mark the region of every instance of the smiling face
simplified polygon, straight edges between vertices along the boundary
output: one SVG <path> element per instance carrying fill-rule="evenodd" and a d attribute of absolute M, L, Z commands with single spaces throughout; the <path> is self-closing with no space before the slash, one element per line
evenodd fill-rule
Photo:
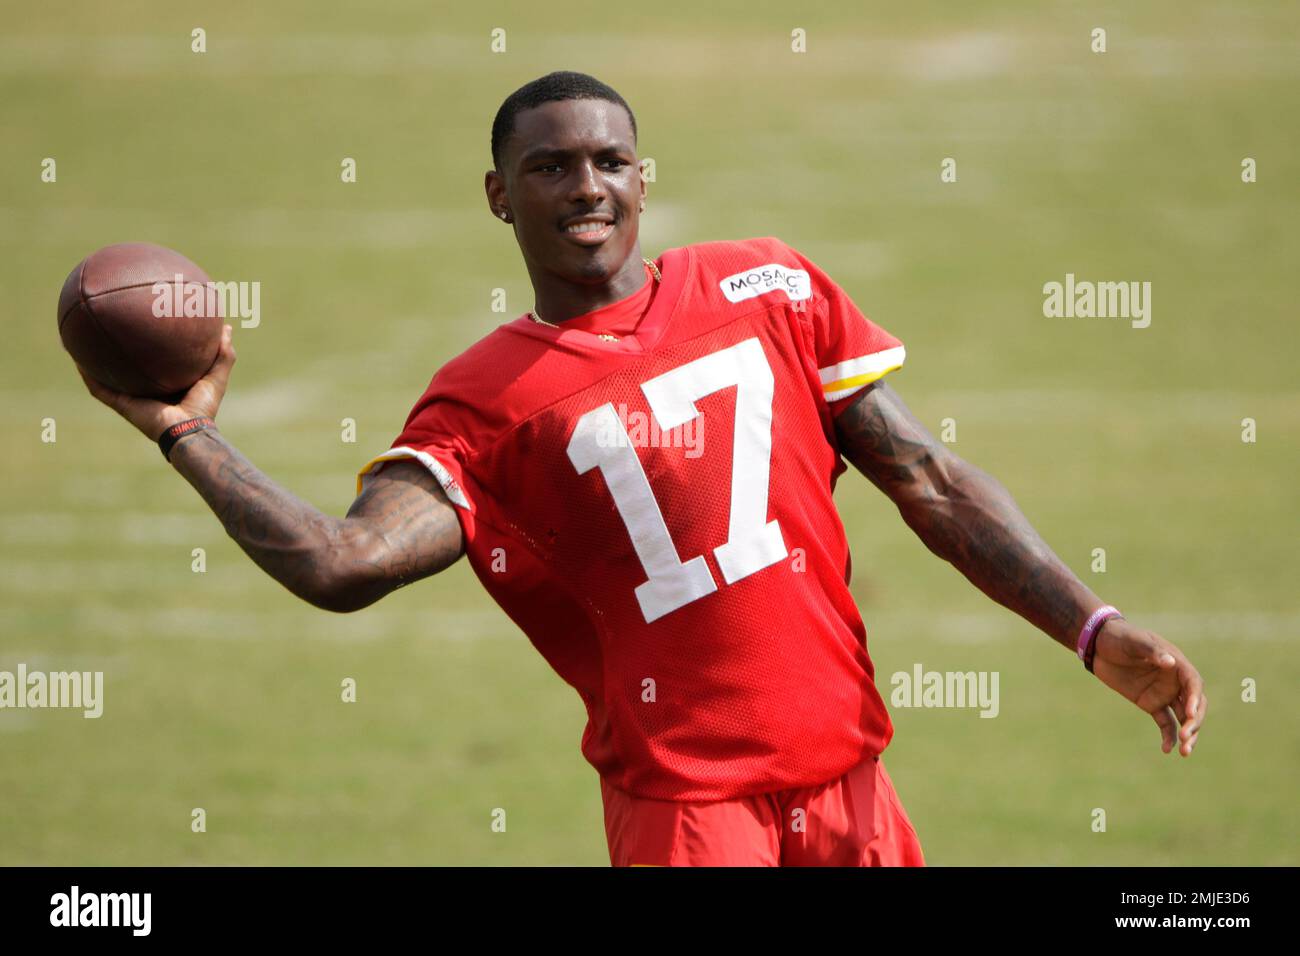
<path fill-rule="evenodd" d="M 549 102 L 516 114 L 513 133 L 503 145 L 500 170 L 489 171 L 484 184 L 493 213 L 507 211 L 540 301 L 567 298 L 559 288 L 545 289 L 558 283 L 592 287 L 612 286 L 615 299 L 634 291 L 644 279 L 638 244 L 639 206 L 645 194 L 629 115 L 619 104 L 599 99 L 576 99 Z"/>

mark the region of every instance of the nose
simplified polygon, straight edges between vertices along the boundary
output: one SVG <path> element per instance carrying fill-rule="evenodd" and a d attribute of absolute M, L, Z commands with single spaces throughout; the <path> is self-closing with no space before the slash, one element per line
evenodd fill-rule
<path fill-rule="evenodd" d="M 588 206 L 596 206 L 605 196 L 606 190 L 599 170 L 594 163 L 589 160 L 584 160 L 577 167 L 573 186 L 570 195 L 570 199 L 581 202 Z"/>

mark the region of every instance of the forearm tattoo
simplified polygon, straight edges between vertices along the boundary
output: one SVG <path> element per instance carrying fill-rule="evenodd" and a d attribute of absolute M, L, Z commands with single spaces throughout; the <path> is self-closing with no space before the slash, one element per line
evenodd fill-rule
<path fill-rule="evenodd" d="M 366 530 L 381 542 L 379 547 L 361 551 L 357 556 L 358 563 L 372 572 L 368 576 L 386 585 L 382 593 L 435 574 L 455 562 L 464 552 L 462 530 L 453 505 L 437 480 L 423 465 L 408 459 L 387 463 L 381 473 L 370 481 L 348 511 L 348 520 L 364 520 Z"/>
<path fill-rule="evenodd" d="M 329 516 L 301 500 L 263 474 L 217 431 L 203 430 L 180 441 L 172 451 L 171 462 L 198 491 L 222 523 L 226 531 L 260 567 L 295 594 L 322 608 L 344 611 L 362 608 L 393 590 L 444 569 L 462 554 L 461 530 L 453 509 L 435 479 L 422 467 L 404 462 L 390 463 L 354 502 L 345 519 Z"/>
<path fill-rule="evenodd" d="M 1018 614 L 1072 650 L 1077 632 L 1089 613 L 1102 603 L 1066 566 L 1036 532 L 1004 486 L 993 477 L 955 455 L 934 439 L 887 384 L 877 381 L 834 421 L 842 455 L 896 503 L 904 520 L 932 552 L 950 562 L 989 597 Z"/>

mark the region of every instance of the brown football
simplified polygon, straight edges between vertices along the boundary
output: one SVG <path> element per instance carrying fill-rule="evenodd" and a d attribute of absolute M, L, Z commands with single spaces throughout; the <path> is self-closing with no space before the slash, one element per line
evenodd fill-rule
<path fill-rule="evenodd" d="M 187 257 L 164 247 L 146 243 L 124 243 L 107 246 L 89 255 L 71 271 L 61 290 L 58 306 L 58 329 L 64 347 L 93 378 L 120 392 L 143 397 L 179 399 L 211 367 L 219 351 L 223 321 L 222 298 L 213 292 L 208 275 Z"/>

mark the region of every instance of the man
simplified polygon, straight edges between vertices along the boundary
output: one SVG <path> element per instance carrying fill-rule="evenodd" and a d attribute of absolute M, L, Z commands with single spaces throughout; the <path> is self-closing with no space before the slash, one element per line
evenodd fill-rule
<path fill-rule="evenodd" d="M 615 91 L 585 74 L 563 72 L 529 83 L 504 101 L 494 123 L 486 195 L 492 214 L 513 227 L 535 291 L 535 310 L 499 328 L 438 371 L 392 446 L 360 471 L 357 499 L 343 520 L 327 516 L 267 479 L 212 426 L 235 358 L 227 329 L 218 361 L 177 407 L 111 393 L 87 378 L 89 389 L 159 443 L 252 559 L 296 594 L 322 608 L 352 612 L 467 555 L 481 582 L 585 703 L 589 718 L 581 748 L 600 776 L 613 864 L 920 865 L 921 847 L 879 759 L 894 731 L 875 684 L 863 623 L 848 591 L 849 551 L 830 492 L 847 459 L 891 499 L 919 538 L 989 595 L 1080 655 L 1100 680 L 1154 716 L 1164 747 L 1190 755 L 1207 708 L 1201 678 L 1177 647 L 1108 609 L 1042 542 L 1001 485 L 936 442 L 881 377 L 904 362 L 903 344 L 864 317 L 839 287 L 802 254 L 773 238 L 697 244 L 642 259 L 637 220 L 645 202 L 632 111 Z"/>

